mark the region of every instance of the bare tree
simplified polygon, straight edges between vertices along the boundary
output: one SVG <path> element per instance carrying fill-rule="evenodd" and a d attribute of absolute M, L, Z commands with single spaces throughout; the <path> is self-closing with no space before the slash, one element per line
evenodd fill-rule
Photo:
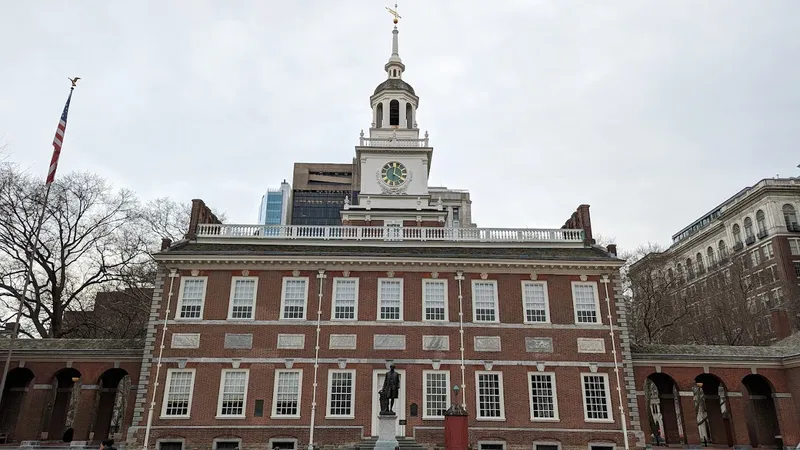
<path fill-rule="evenodd" d="M 11 170 L 0 189 L 0 303 L 7 310 L 14 311 L 22 294 L 29 249 L 33 248 L 33 275 L 27 296 L 23 302 L 23 315 L 27 321 L 21 332 L 29 336 L 59 337 L 63 335 L 63 318 L 66 311 L 82 308 L 91 303 L 94 294 L 103 288 L 114 288 L 124 284 L 127 272 L 146 261 L 147 243 L 138 202 L 133 193 L 124 189 L 116 190 L 100 177 L 86 173 L 73 173 L 58 179 L 52 186 L 38 245 L 32 246 L 38 216 L 43 205 L 44 193 L 41 180 Z"/>
<path fill-rule="evenodd" d="M 676 340 L 673 332 L 689 314 L 689 298 L 678 291 L 679 279 L 669 270 L 666 257 L 662 255 L 663 249 L 655 243 L 649 243 L 636 249 L 632 254 L 626 255 L 627 262 L 622 271 L 626 299 L 629 307 L 631 331 L 636 341 L 644 343 L 655 343 Z"/>

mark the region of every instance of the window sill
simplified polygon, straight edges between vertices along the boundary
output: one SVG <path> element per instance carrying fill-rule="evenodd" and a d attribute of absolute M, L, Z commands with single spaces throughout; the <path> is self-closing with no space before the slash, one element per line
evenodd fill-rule
<path fill-rule="evenodd" d="M 506 421 L 506 419 L 503 415 L 503 417 L 489 417 L 485 418 L 479 417 L 476 418 L 477 421 L 483 421 L 498 422 L 502 422 Z"/>
<path fill-rule="evenodd" d="M 278 320 L 280 321 L 293 322 L 303 322 L 308 320 L 305 318 L 286 318 L 282 317 Z"/>
<path fill-rule="evenodd" d="M 356 318 L 331 318 L 330 320 L 334 322 L 356 322 L 359 320 Z"/>
<path fill-rule="evenodd" d="M 426 319 L 422 319 L 422 322 L 429 323 L 448 323 L 451 322 L 447 319 L 440 320 Z"/>
<path fill-rule="evenodd" d="M 242 419 L 246 419 L 246 416 L 242 415 L 235 415 L 237 416 L 231 415 L 218 415 L 214 418 L 222 420 L 235 419 L 241 420 Z"/>
<path fill-rule="evenodd" d="M 546 320 L 548 321 L 525 321 L 522 323 L 529 325 L 548 325 L 552 324 L 550 320 Z"/>
<path fill-rule="evenodd" d="M 325 419 L 336 420 L 354 420 L 355 418 L 355 416 L 354 415 L 348 416 L 337 416 L 327 415 L 326 414 Z"/>
<path fill-rule="evenodd" d="M 234 318 L 228 317 L 227 319 L 228 321 L 241 322 L 251 322 L 255 320 L 254 318 Z"/>
<path fill-rule="evenodd" d="M 473 320 L 472 323 L 479 324 L 499 324 L 500 322 L 499 320 L 487 321 L 483 321 Z"/>
<path fill-rule="evenodd" d="M 293 420 L 297 420 L 301 418 L 298 414 L 298 416 L 290 416 L 276 415 L 272 415 L 271 414 L 270 419 L 282 420 L 280 419 Z"/>
<path fill-rule="evenodd" d="M 440 421 L 444 420 L 444 416 L 424 416 L 423 415 L 422 420 L 433 420 Z"/>
<path fill-rule="evenodd" d="M 189 415 L 176 416 L 172 415 L 162 415 L 161 414 L 160 419 L 171 420 L 184 420 L 191 419 L 191 416 Z"/>
<path fill-rule="evenodd" d="M 175 317 L 174 319 L 175 321 L 186 322 L 193 322 L 202 321 L 203 319 L 202 317 L 196 318 L 191 318 Z"/>
<path fill-rule="evenodd" d="M 403 320 L 402 318 L 398 319 L 386 319 L 378 318 L 377 321 L 382 322 L 396 322 L 400 323 L 404 321 Z"/>
<path fill-rule="evenodd" d="M 560 418 L 531 418 L 530 421 L 533 422 L 545 422 L 556 423 L 560 422 Z"/>
<path fill-rule="evenodd" d="M 612 418 L 610 419 L 585 419 L 583 420 L 587 423 L 614 423 L 614 419 Z"/>

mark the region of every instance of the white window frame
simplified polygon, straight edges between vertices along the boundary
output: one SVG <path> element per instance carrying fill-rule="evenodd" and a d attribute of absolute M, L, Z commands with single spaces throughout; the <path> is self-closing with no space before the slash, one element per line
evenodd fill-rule
<path fill-rule="evenodd" d="M 309 277 L 283 277 L 282 284 L 280 310 L 280 315 L 279 313 L 280 320 L 297 321 L 305 320 L 308 316 L 308 304 L 309 282 Z M 304 281 L 304 292 L 303 315 L 301 318 L 286 318 L 285 315 L 286 288 L 289 281 L 300 281 L 300 280 Z"/>
<path fill-rule="evenodd" d="M 533 281 L 523 280 L 521 283 L 521 292 L 523 311 L 523 320 L 525 324 L 549 324 L 551 320 L 549 309 L 549 301 L 548 286 L 546 281 Z M 545 321 L 529 321 L 527 311 L 528 313 L 525 291 L 526 285 L 542 285 L 544 292 L 545 314 Z"/>
<path fill-rule="evenodd" d="M 507 444 L 505 441 L 497 440 L 481 440 L 477 442 L 477 449 L 475 450 L 479 450 L 482 448 L 482 444 L 495 445 L 499 444 L 502 445 L 503 450 L 507 450 Z"/>
<path fill-rule="evenodd" d="M 404 320 L 404 278 L 397 278 L 385 277 L 383 278 L 378 278 L 377 293 L 377 320 L 384 322 L 400 322 Z M 381 292 L 381 284 L 385 281 L 399 282 L 400 296 L 399 319 L 387 319 L 381 318 L 381 307 L 382 303 Z"/>
<path fill-rule="evenodd" d="M 557 385 L 555 372 L 549 372 L 529 371 L 527 375 L 527 379 L 529 398 L 530 418 L 531 422 L 556 422 L 560 421 L 559 415 Z M 551 381 L 553 394 L 552 398 L 553 402 L 553 409 L 554 417 L 550 418 L 540 418 L 534 417 L 533 398 L 533 390 L 531 384 L 531 377 L 535 375 L 542 376 L 544 375 L 549 376 Z"/>
<path fill-rule="evenodd" d="M 571 284 L 572 298 L 574 317 L 575 324 L 581 326 L 604 325 L 600 308 L 599 293 L 597 282 L 593 281 L 572 281 Z M 578 317 L 578 312 L 575 289 L 577 285 L 592 285 L 595 303 L 596 321 L 594 322 L 579 322 Z"/>
<path fill-rule="evenodd" d="M 584 417 L 584 421 L 590 423 L 614 423 L 614 418 L 610 387 L 609 378 L 608 373 L 602 373 L 598 372 L 592 373 L 582 372 L 580 375 L 580 387 L 582 395 Z M 586 397 L 585 380 L 586 376 L 598 376 L 604 378 L 605 393 L 608 416 L 607 419 L 588 418 L 588 414 Z"/>
<path fill-rule="evenodd" d="M 616 444 L 612 442 L 592 441 L 587 446 L 587 450 L 593 450 L 591 449 L 595 446 L 610 447 L 613 449 L 611 450 L 616 450 Z"/>
<path fill-rule="evenodd" d="M 217 437 L 212 440 L 212 450 L 217 450 L 218 448 L 218 443 L 223 442 L 237 442 L 239 448 L 241 449 L 242 445 L 242 441 L 240 438 L 236 437 L 232 437 L 228 438 L 224 437 Z"/>
<path fill-rule="evenodd" d="M 762 246 L 762 251 L 763 249 L 762 256 L 763 256 L 765 261 L 773 258 L 774 256 L 774 250 L 772 242 L 770 242 L 765 245 Z"/>
<path fill-rule="evenodd" d="M 790 253 L 792 256 L 796 256 L 800 255 L 800 239 L 794 238 L 790 238 L 786 240 L 788 240 L 789 244 Z M 793 243 L 794 247 L 798 249 L 798 252 L 794 252 Z"/>
<path fill-rule="evenodd" d="M 471 283 L 472 309 L 472 323 L 500 323 L 499 299 L 498 284 L 497 280 L 482 280 L 472 280 Z M 494 285 L 494 303 L 495 319 L 491 321 L 487 320 L 477 320 L 476 307 L 476 291 L 475 286 L 481 283 L 485 283 Z"/>
<path fill-rule="evenodd" d="M 191 414 L 192 405 L 196 374 L 196 368 L 187 369 L 171 368 L 167 370 L 165 382 L 165 388 L 163 392 L 161 415 L 160 416 L 161 419 L 186 419 L 190 418 Z M 187 410 L 187 414 L 183 415 L 167 415 L 166 413 L 169 394 L 172 382 L 172 373 L 191 372 L 191 380 Z"/>
<path fill-rule="evenodd" d="M 422 322 L 449 322 L 449 312 L 448 279 L 426 279 L 428 278 L 422 280 Z M 444 284 L 444 319 L 439 320 L 429 319 L 426 318 L 426 304 L 427 300 L 425 294 L 425 289 L 427 284 Z"/>
<path fill-rule="evenodd" d="M 274 448 L 274 444 L 278 442 L 292 442 L 295 450 L 299 450 L 298 447 L 298 440 L 295 438 L 279 438 L 275 437 L 277 438 L 270 438 L 268 441 L 268 445 L 267 450 L 273 449 Z"/>
<path fill-rule="evenodd" d="M 328 369 L 327 398 L 326 419 L 355 419 L 355 411 L 356 373 L 355 369 Z M 332 388 L 333 374 L 337 373 L 350 373 L 352 382 L 351 384 L 350 407 L 351 414 L 347 415 L 335 415 L 331 413 L 332 405 Z"/>
<path fill-rule="evenodd" d="M 162 448 L 162 444 L 166 444 L 179 443 L 181 444 L 181 450 L 185 449 L 186 447 L 185 439 L 181 438 L 163 438 L 161 439 L 157 439 L 156 444 L 156 450 L 161 450 Z"/>
<path fill-rule="evenodd" d="M 444 415 L 438 416 L 428 415 L 427 404 L 428 397 L 427 392 L 427 374 L 445 374 L 445 387 L 446 397 L 445 404 L 449 406 L 451 401 L 450 392 L 450 370 L 423 370 L 422 383 L 422 420 L 444 420 Z"/>
<path fill-rule="evenodd" d="M 331 308 L 331 321 L 357 321 L 358 319 L 360 285 L 359 278 L 353 277 L 333 277 L 333 282 Z M 335 318 L 337 302 L 337 288 L 339 280 L 354 281 L 355 283 L 355 295 L 354 316 L 352 319 L 340 318 Z"/>
<path fill-rule="evenodd" d="M 497 371 L 487 371 L 475 371 L 475 398 L 476 402 L 475 406 L 476 412 L 476 420 L 483 421 L 505 421 L 504 394 L 503 372 Z M 499 397 L 500 417 L 485 417 L 481 416 L 480 403 L 480 399 L 479 376 L 483 374 L 492 374 L 498 376 Z"/>
<path fill-rule="evenodd" d="M 203 320 L 204 310 L 204 305 L 207 293 L 208 283 L 208 276 L 186 276 L 181 278 L 178 296 L 178 301 L 174 317 L 175 320 L 188 321 L 192 321 Z M 200 306 L 200 315 L 196 318 L 187 318 L 181 317 L 181 312 L 183 304 L 184 288 L 187 280 L 203 280 L 203 289 L 202 300 Z"/>
<path fill-rule="evenodd" d="M 271 419 L 300 419 L 301 415 L 302 398 L 303 388 L 303 369 L 277 369 L 274 371 L 273 392 L 271 415 Z M 297 414 L 293 415 L 277 415 L 277 402 L 279 378 L 279 373 L 298 373 L 298 386 L 297 409 Z"/>
<path fill-rule="evenodd" d="M 243 276 L 235 276 L 231 278 L 231 286 L 229 299 L 228 320 L 243 321 L 251 321 L 255 319 L 256 305 L 258 289 L 258 277 L 252 276 L 245 277 Z M 253 293 L 251 317 L 247 318 L 233 318 L 234 299 L 235 289 L 237 281 L 254 281 L 254 289 Z"/>
<path fill-rule="evenodd" d="M 220 385 L 219 389 L 217 410 L 216 417 L 218 419 L 242 419 L 246 418 L 249 382 L 249 369 L 222 369 L 220 377 Z M 243 401 L 242 414 L 238 415 L 223 415 L 222 412 L 223 404 L 224 384 L 226 373 L 236 373 L 238 372 L 245 373 L 245 380 Z"/>
<path fill-rule="evenodd" d="M 537 446 L 539 445 L 546 446 L 556 446 L 558 450 L 561 450 L 561 443 L 557 441 L 540 441 L 538 440 L 533 442 L 533 450 L 537 450 Z"/>

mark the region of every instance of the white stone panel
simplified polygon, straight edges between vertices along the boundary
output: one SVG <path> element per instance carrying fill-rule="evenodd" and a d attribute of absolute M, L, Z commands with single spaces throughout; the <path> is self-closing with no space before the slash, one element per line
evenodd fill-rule
<path fill-rule="evenodd" d="M 605 340 L 602 338 L 578 338 L 577 341 L 578 353 L 605 353 Z"/>
<path fill-rule="evenodd" d="M 253 334 L 236 334 L 226 333 L 225 337 L 224 348 L 229 349 L 252 349 Z"/>
<path fill-rule="evenodd" d="M 498 336 L 474 336 L 474 347 L 475 351 L 484 352 L 497 352 L 501 351 L 501 338 Z"/>
<path fill-rule="evenodd" d="M 534 337 L 526 337 L 525 340 L 526 352 L 539 353 L 553 353 L 553 343 L 552 338 Z"/>
<path fill-rule="evenodd" d="M 277 349 L 303 349 L 305 341 L 305 335 L 301 334 L 279 334 L 277 340 Z"/>
<path fill-rule="evenodd" d="M 373 349 L 378 350 L 406 350 L 406 339 L 405 335 L 374 335 Z"/>
<path fill-rule="evenodd" d="M 171 348 L 181 348 L 188 349 L 199 348 L 200 338 L 200 333 L 173 333 L 171 340 Z"/>
<path fill-rule="evenodd" d="M 423 336 L 423 350 L 430 350 L 449 351 L 449 336 L 443 335 L 439 336 L 436 335 L 432 336 Z"/>
<path fill-rule="evenodd" d="M 329 349 L 351 349 L 353 350 L 357 348 L 357 335 L 353 334 L 332 334 L 329 338 Z"/>

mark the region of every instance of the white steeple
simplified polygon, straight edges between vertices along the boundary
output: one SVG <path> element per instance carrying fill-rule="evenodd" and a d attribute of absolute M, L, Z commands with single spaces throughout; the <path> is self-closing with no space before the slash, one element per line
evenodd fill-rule
<path fill-rule="evenodd" d="M 395 25 L 393 30 L 392 47 L 392 53 L 388 61 L 385 66 L 385 69 L 390 79 L 401 79 L 405 68 L 399 55 L 398 44 L 398 36 L 399 32 L 397 26 Z"/>

